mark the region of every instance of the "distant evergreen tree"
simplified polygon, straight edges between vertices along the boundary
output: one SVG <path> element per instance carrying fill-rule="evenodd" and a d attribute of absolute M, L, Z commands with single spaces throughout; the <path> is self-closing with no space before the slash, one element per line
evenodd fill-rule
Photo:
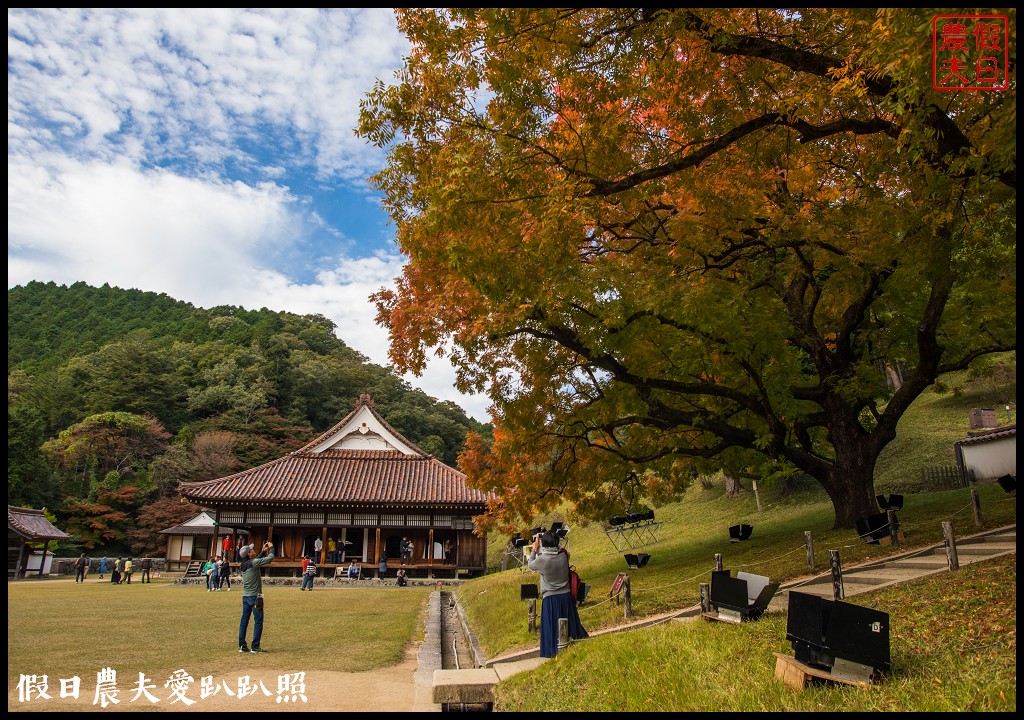
<path fill-rule="evenodd" d="M 402 435 L 453 467 L 470 430 L 490 437 L 490 427 L 471 418 L 455 404 L 430 398 L 381 365 L 375 365 L 335 336 L 335 324 L 320 314 L 305 315 L 228 306 L 201 309 L 163 294 L 75 283 L 70 286 L 33 282 L 8 289 L 8 501 L 12 504 L 58 508 L 58 520 L 78 529 L 88 527 L 104 517 L 112 518 L 110 532 L 90 529 L 89 540 L 96 547 L 125 541 L 125 528 L 138 525 L 140 509 L 157 498 L 174 497 L 178 482 L 206 477 L 217 468 L 250 467 L 292 451 L 348 415 L 363 392 L 372 396 L 378 410 Z M 131 469 L 132 492 L 121 491 L 126 478 L 91 457 L 73 455 L 77 447 L 60 444 L 104 417 L 109 421 L 148 416 L 174 436 L 169 449 L 134 463 Z M 152 533 L 152 518 L 147 519 L 146 532 Z M 108 502 L 98 502 L 100 491 Z"/>

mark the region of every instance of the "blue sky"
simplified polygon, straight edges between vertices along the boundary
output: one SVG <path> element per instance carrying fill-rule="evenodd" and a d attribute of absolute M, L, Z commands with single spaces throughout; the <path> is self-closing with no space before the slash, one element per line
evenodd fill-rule
<path fill-rule="evenodd" d="M 324 315 L 336 322 L 338 337 L 376 363 L 387 365 L 387 331 L 376 325 L 368 294 L 393 283 L 404 262 L 394 242 L 394 230 L 366 178 L 383 164 L 383 153 L 354 136 L 360 101 L 378 79 L 390 83 L 408 48 L 390 9 L 8 9 L 8 287 L 36 280 L 68 284 L 81 281 L 164 293 L 199 307 L 228 305 Z M 488 421 L 485 398 L 463 396 L 453 388 L 454 370 L 440 359 L 410 383 L 438 399 L 454 401 L 479 420 Z"/>

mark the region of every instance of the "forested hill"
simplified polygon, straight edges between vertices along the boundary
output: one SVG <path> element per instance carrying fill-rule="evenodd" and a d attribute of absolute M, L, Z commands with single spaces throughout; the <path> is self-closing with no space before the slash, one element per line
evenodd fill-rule
<path fill-rule="evenodd" d="M 352 410 L 360 394 L 369 393 L 382 417 L 418 446 L 454 467 L 468 431 L 489 435 L 490 430 L 452 402 L 442 402 L 413 388 L 387 368 L 371 363 L 336 337 L 334 324 L 325 317 L 228 306 L 202 309 L 161 294 L 78 283 L 69 286 L 35 282 L 8 289 L 8 371 L 9 503 L 48 508 L 68 507 L 68 499 L 96 501 L 98 491 L 132 485 L 171 498 L 179 481 L 215 477 L 281 456 L 333 425 Z M 105 443 L 122 451 L 106 453 L 99 448 Z M 121 434 L 98 441 L 96 434 Z"/>
<path fill-rule="evenodd" d="M 351 359 L 365 359 L 333 336 L 333 323 L 322 316 L 303 316 L 263 309 L 256 311 L 230 306 L 202 309 L 160 293 L 113 288 L 108 285 L 94 287 L 81 282 L 66 286 L 49 283 L 34 282 L 8 290 L 8 369 L 30 372 L 54 368 L 75 356 L 88 354 L 139 329 L 145 331 L 153 338 L 168 338 L 198 344 L 219 340 L 240 344 L 263 341 L 282 331 L 299 333 L 322 349 L 349 355 Z M 216 319 L 237 318 L 241 323 Z M 231 332 L 226 332 L 225 322 L 231 326 Z M 320 337 L 326 342 L 316 343 Z"/>

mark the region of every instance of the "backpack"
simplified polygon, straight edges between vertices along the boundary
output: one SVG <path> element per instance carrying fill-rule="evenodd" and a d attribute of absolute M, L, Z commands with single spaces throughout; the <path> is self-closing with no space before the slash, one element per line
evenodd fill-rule
<path fill-rule="evenodd" d="M 586 586 L 576 571 L 574 565 L 569 564 L 569 572 L 570 594 L 574 602 L 578 604 L 582 603 L 586 596 Z M 570 561 L 570 555 L 563 547 L 559 552 L 564 554 L 568 564 Z"/>

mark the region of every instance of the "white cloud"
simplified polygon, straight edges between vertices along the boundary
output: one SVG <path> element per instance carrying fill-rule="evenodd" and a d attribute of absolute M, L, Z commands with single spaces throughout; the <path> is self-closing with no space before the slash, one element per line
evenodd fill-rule
<path fill-rule="evenodd" d="M 273 268 L 272 258 L 282 249 L 278 245 L 302 244 L 302 229 L 312 225 L 288 193 L 269 183 L 253 189 L 240 183 L 184 178 L 160 171 L 142 172 L 122 164 L 80 163 L 64 159 L 56 176 L 28 164 L 9 163 L 9 206 L 8 287 L 25 284 L 33 279 L 66 284 L 77 282 L 164 293 L 202 308 L 225 305 L 324 315 L 336 323 L 338 337 L 375 363 L 388 366 L 386 330 L 375 323 L 375 310 L 367 298 L 400 274 L 404 259 L 399 255 L 380 252 L 368 257 L 335 256 L 317 275 L 314 283 L 297 283 Z M 489 421 L 484 398 L 459 394 L 454 388 L 454 371 L 445 361 L 434 360 L 422 378 L 406 377 L 410 384 L 441 400 L 452 400 L 480 421 Z"/>
<path fill-rule="evenodd" d="M 378 167 L 382 157 L 353 134 L 361 99 L 378 78 L 389 82 L 408 44 L 396 27 L 391 9 L 213 9 L 9 9 L 8 51 L 9 157 L 53 143 L 72 151 L 107 158 L 122 157 L 142 164 L 189 158 L 204 165 L 225 162 L 253 163 L 249 153 L 263 149 L 264 133 L 273 132 L 279 142 L 293 143 L 292 160 L 301 163 L 312 162 L 324 175 L 359 178 Z M 33 129 L 34 133 L 11 132 L 10 126 Z"/>
<path fill-rule="evenodd" d="M 389 83 L 409 46 L 397 28 L 392 9 L 249 8 L 148 9 L 8 8 L 8 286 L 36 281 L 114 286 L 160 292 L 200 307 L 227 305 L 325 315 L 336 323 L 339 337 L 378 365 L 388 365 L 386 330 L 376 325 L 368 296 L 400 274 L 403 261 L 377 222 L 343 208 L 365 209 L 368 193 L 353 186 L 382 165 L 383 154 L 354 135 L 361 100 L 378 79 Z M 445 361 L 434 361 L 423 378 L 405 378 L 434 397 L 455 402 L 480 421 L 489 420 L 481 398 L 462 396 L 453 389 L 454 372 Z"/>

